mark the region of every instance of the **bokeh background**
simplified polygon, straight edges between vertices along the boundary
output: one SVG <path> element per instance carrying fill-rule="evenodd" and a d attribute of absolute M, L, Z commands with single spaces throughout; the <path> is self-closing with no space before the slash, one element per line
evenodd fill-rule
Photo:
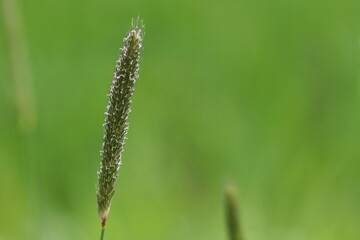
<path fill-rule="evenodd" d="M 28 240 L 99 239 L 100 230 L 95 193 L 103 131 L 102 125 L 109 87 L 118 53 L 133 18 L 139 16 L 144 19 L 146 27 L 142 63 L 130 117 L 130 128 L 117 187 L 104 239 L 227 240 L 223 206 L 223 187 L 229 183 L 236 187 L 243 230 L 247 240 L 336 240 L 360 240 L 360 1 L 343 1 L 189 0 L 177 1 L 61 0 L 16 0 L 23 29 L 21 38 L 30 70 L 16 68 L 24 83 L 15 84 L 9 54 L 9 42 L 4 22 L 5 10 L 0 13 L 0 240 Z M 15 99 L 23 94 L 30 96 L 22 110 L 15 105 Z M 29 111 L 34 121 L 26 118 L 19 124 L 20 111 Z M 31 94 L 35 104 L 31 109 Z"/>

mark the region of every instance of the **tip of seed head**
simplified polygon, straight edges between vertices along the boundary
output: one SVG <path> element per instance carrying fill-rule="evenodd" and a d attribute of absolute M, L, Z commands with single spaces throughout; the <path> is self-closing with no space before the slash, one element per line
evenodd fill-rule
<path fill-rule="evenodd" d="M 132 29 L 134 29 L 135 33 L 135 35 L 134 35 L 136 39 L 142 39 L 144 32 L 145 25 L 144 24 L 143 20 L 138 16 L 137 18 L 133 19 L 132 20 Z"/>
<path fill-rule="evenodd" d="M 134 35 L 136 39 L 141 39 L 141 29 L 136 29 L 135 31 L 135 35 Z"/>

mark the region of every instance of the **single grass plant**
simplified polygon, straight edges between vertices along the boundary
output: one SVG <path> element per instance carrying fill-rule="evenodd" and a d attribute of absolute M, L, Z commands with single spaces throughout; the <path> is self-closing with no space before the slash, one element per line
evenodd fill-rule
<path fill-rule="evenodd" d="M 116 62 L 115 70 L 109 94 L 109 101 L 105 115 L 103 143 L 101 151 L 101 160 L 98 175 L 97 193 L 98 213 L 100 217 L 102 226 L 101 239 L 104 239 L 104 234 L 106 222 L 110 209 L 112 199 L 114 195 L 118 176 L 118 172 L 122 163 L 122 155 L 124 151 L 124 147 L 129 126 L 128 117 L 131 111 L 130 107 L 135 88 L 135 84 L 139 76 L 139 69 L 142 44 L 144 34 L 142 21 L 138 20 L 133 21 L 132 28 L 124 40 L 124 45 L 121 49 L 121 53 L 119 58 Z"/>

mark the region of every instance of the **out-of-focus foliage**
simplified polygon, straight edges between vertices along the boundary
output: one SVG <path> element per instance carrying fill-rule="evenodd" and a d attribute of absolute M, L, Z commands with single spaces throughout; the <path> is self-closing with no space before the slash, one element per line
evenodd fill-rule
<path fill-rule="evenodd" d="M 171 239 L 222 240 L 227 239 L 223 205 L 223 186 L 230 181 L 237 187 L 243 232 L 247 240 L 351 240 L 360 239 L 360 12 L 360 1 L 273 1 L 223 0 L 143 1 L 18 0 L 22 16 L 34 83 L 34 91 L 37 113 L 37 127 L 31 132 L 21 132 L 17 124 L 17 113 L 13 101 L 13 84 L 6 55 L 6 39 L 1 21 L 0 41 L 0 240 L 98 239 L 100 232 L 95 193 L 103 131 L 102 127 L 108 91 L 122 38 L 130 28 L 130 19 L 140 15 L 146 26 L 142 64 L 130 116 L 130 128 L 117 188 L 107 226 L 105 239 Z"/>

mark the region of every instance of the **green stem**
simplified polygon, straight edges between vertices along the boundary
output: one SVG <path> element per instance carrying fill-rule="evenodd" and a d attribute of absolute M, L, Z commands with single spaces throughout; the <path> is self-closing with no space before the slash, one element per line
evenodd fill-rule
<path fill-rule="evenodd" d="M 27 46 L 23 28 L 21 15 L 16 0 L 0 0 L 0 11 L 2 11 L 4 26 L 4 36 L 7 43 L 6 49 L 8 54 L 8 60 L 10 69 L 10 76 L 13 83 L 14 101 L 18 116 L 18 123 L 21 131 L 27 132 L 33 130 L 36 125 L 36 114 L 32 80 L 30 64 L 27 53 Z"/>
<path fill-rule="evenodd" d="M 100 240 L 103 240 L 104 238 L 104 234 L 105 228 L 102 228 Z"/>
<path fill-rule="evenodd" d="M 226 220 L 228 231 L 229 236 L 229 240 L 244 240 L 243 236 L 241 231 L 240 222 L 238 218 L 237 207 L 235 192 L 234 188 L 232 186 L 228 186 L 225 190 L 225 202 Z"/>

